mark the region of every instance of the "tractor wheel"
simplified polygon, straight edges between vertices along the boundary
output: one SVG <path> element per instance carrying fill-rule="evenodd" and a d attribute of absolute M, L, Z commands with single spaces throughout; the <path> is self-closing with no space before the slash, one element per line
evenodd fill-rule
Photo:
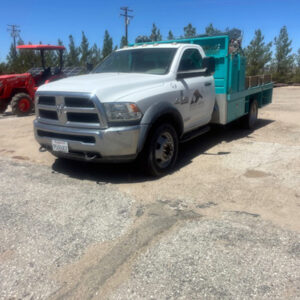
<path fill-rule="evenodd" d="M 12 113 L 17 115 L 18 116 L 24 116 L 30 114 L 33 110 L 33 102 L 31 98 L 28 94 L 24 93 L 18 93 L 13 97 L 11 101 Z"/>
<path fill-rule="evenodd" d="M 3 114 L 6 110 L 8 105 L 6 101 L 1 101 L 0 99 L 0 114 Z"/>

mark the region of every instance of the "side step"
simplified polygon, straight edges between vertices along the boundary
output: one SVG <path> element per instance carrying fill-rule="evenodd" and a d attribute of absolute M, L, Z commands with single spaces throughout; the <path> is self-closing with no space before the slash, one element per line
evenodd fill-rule
<path fill-rule="evenodd" d="M 185 134 L 183 136 L 180 141 L 180 143 L 184 143 L 191 140 L 192 139 L 197 137 L 208 132 L 210 130 L 210 126 L 204 126 L 192 131 Z"/>

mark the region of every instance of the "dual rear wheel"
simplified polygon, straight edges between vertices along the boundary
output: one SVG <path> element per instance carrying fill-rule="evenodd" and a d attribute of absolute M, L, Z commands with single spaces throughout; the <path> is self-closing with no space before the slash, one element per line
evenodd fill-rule
<path fill-rule="evenodd" d="M 244 117 L 243 118 L 243 124 L 245 128 L 249 129 L 253 129 L 257 121 L 258 117 L 258 104 L 257 100 L 252 100 L 250 103 L 249 110 L 248 114 Z"/>

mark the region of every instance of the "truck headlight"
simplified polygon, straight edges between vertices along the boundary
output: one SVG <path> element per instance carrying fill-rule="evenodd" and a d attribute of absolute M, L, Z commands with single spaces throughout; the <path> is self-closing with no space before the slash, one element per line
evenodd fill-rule
<path fill-rule="evenodd" d="M 120 123 L 137 123 L 141 120 L 142 114 L 136 104 L 132 103 L 125 102 L 125 103 L 120 102 L 120 103 L 116 102 L 114 103 L 104 103 L 104 105 L 107 117 L 109 123 L 114 123 L 117 125 Z"/>

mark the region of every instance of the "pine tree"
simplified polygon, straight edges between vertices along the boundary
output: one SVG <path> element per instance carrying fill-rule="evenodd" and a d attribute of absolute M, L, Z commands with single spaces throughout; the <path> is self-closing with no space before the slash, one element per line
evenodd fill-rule
<path fill-rule="evenodd" d="M 113 47 L 113 42 L 111 37 L 110 36 L 108 31 L 106 29 L 105 31 L 103 43 L 102 52 L 102 57 L 103 59 L 109 55 L 112 51 Z"/>
<path fill-rule="evenodd" d="M 67 66 L 79 66 L 79 50 L 75 45 L 74 39 L 72 35 L 69 35 L 69 49 L 67 59 Z"/>
<path fill-rule="evenodd" d="M 55 67 L 56 66 L 57 58 L 57 53 L 56 55 L 55 51 L 49 50 L 45 50 L 44 52 L 45 64 L 45 68 L 51 67 Z"/>
<path fill-rule="evenodd" d="M 175 38 L 171 30 L 169 30 L 167 39 L 170 40 L 174 40 Z"/>
<path fill-rule="evenodd" d="M 300 69 L 300 48 L 299 48 L 296 55 L 296 67 Z"/>
<path fill-rule="evenodd" d="M 218 29 L 214 27 L 212 23 L 210 23 L 205 29 L 205 34 L 208 34 L 206 35 L 212 36 L 217 35 L 222 33 L 223 32 Z"/>
<path fill-rule="evenodd" d="M 95 43 L 94 44 L 91 49 L 90 52 L 91 50 L 90 62 L 88 63 L 91 63 L 94 67 L 100 63 L 101 61 L 101 54 L 100 50 Z"/>
<path fill-rule="evenodd" d="M 185 28 L 184 26 L 184 38 L 192 38 L 196 36 L 196 28 L 191 25 L 193 24 L 189 23 Z"/>
<path fill-rule="evenodd" d="M 19 56 L 21 60 L 22 57 L 24 61 L 26 61 L 22 64 L 24 67 L 23 71 L 26 71 L 30 69 L 31 68 L 42 67 L 42 64 L 41 55 L 40 51 L 25 50 L 23 51 L 19 51 Z M 18 46 L 19 44 L 23 44 L 25 43 L 21 40 L 18 41 Z M 29 42 L 27 43 L 30 45 L 33 43 Z"/>
<path fill-rule="evenodd" d="M 230 41 L 231 39 L 236 40 L 240 40 L 241 42 L 242 38 L 242 31 L 240 29 L 236 28 L 231 28 L 227 27 L 225 30 L 225 33 L 228 34 Z"/>
<path fill-rule="evenodd" d="M 8 68 L 7 64 L 6 64 L 2 62 L 1 64 L 0 62 L 0 75 L 5 74 L 9 73 L 8 72 Z"/>
<path fill-rule="evenodd" d="M 162 36 L 160 32 L 160 31 L 155 24 L 154 22 L 152 28 L 152 29 L 150 37 L 151 41 L 158 41 L 162 40 Z"/>
<path fill-rule="evenodd" d="M 265 44 L 264 39 L 264 37 L 260 29 L 259 29 L 255 31 L 255 35 L 248 46 L 245 50 L 245 55 L 247 59 L 247 75 L 251 76 L 256 75 L 262 74 L 266 65 L 271 62 L 272 53 L 271 50 L 272 42 Z"/>
<path fill-rule="evenodd" d="M 87 38 L 84 32 L 82 30 L 82 40 L 80 45 L 79 50 L 81 56 L 80 57 L 80 65 L 84 67 L 86 67 L 87 64 L 90 60 L 90 54 L 89 43 Z"/>
<path fill-rule="evenodd" d="M 62 57 L 63 63 L 63 67 L 67 65 L 67 61 L 68 53 L 66 48 L 63 52 Z M 56 54 L 55 62 L 55 66 L 59 67 L 60 65 L 60 55 L 58 50 L 55 54 Z M 60 46 L 64 46 L 62 40 L 60 39 L 59 38 L 57 44 Z"/>
<path fill-rule="evenodd" d="M 11 44 L 10 50 L 7 56 L 7 70 L 11 73 L 22 73 L 26 72 L 33 67 L 37 67 L 41 66 L 41 62 L 40 57 L 36 52 L 37 51 L 29 50 L 20 50 L 16 52 L 14 50 L 14 46 L 15 45 Z M 18 41 L 17 40 L 17 45 L 22 45 L 25 43 L 24 42 L 20 37 Z M 30 42 L 27 44 L 31 44 Z"/>
<path fill-rule="evenodd" d="M 300 83 L 300 48 L 299 48 L 296 55 L 295 56 L 295 73 L 293 77 L 293 82 L 298 83 Z"/>
<path fill-rule="evenodd" d="M 9 73 L 17 73 L 18 71 L 18 58 L 19 54 L 15 52 L 14 44 L 12 42 L 10 48 L 8 55 L 7 56 L 7 64 L 9 71 Z"/>
<path fill-rule="evenodd" d="M 275 37 L 274 42 L 276 51 L 275 54 L 275 61 L 274 59 L 276 73 L 273 76 L 275 80 L 285 82 L 289 81 L 291 74 L 291 73 L 293 66 L 294 58 L 292 54 L 291 53 L 292 50 L 291 46 L 292 42 L 289 38 L 286 26 L 283 26 L 281 29 L 278 37 Z"/>
<path fill-rule="evenodd" d="M 146 36 L 141 36 L 141 35 L 137 37 L 136 36 L 135 43 L 142 43 L 151 42 L 151 41 L 150 37 Z"/>
<path fill-rule="evenodd" d="M 125 46 L 127 46 L 127 41 L 125 36 L 122 36 L 120 44 L 120 49 L 121 49 Z"/>

